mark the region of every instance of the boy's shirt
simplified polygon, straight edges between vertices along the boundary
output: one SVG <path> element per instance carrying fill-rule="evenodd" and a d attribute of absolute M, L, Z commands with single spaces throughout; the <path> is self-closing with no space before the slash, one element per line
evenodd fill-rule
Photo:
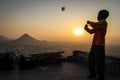
<path fill-rule="evenodd" d="M 98 22 L 91 22 L 89 23 L 92 28 L 93 26 L 93 29 L 91 29 L 91 32 L 94 33 L 94 37 L 93 40 L 92 45 L 103 46 L 105 46 L 105 37 L 107 29 L 107 22 L 104 20 L 102 20 Z"/>

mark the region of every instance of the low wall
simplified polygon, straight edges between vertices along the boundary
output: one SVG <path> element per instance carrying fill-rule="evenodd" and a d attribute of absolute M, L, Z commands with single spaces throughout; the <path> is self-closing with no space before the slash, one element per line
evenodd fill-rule
<path fill-rule="evenodd" d="M 120 75 L 120 58 L 110 56 L 106 56 L 106 71 L 110 73 L 116 73 Z M 84 51 L 76 50 L 74 52 L 73 50 L 72 60 L 75 61 L 86 63 L 88 62 L 88 55 L 89 53 Z"/>

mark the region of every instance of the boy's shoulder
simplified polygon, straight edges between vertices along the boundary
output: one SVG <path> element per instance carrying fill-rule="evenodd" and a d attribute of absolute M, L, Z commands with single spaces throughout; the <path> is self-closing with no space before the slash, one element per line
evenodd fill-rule
<path fill-rule="evenodd" d="M 107 21 L 106 20 L 102 20 L 97 23 L 99 24 L 107 24 Z"/>

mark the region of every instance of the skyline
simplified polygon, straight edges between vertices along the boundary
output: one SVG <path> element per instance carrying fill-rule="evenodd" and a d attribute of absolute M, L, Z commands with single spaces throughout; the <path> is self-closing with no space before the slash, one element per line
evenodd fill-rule
<path fill-rule="evenodd" d="M 103 9 L 107 9 L 110 13 L 110 15 L 107 20 L 108 24 L 108 28 L 106 36 L 106 40 L 109 42 L 113 42 L 118 41 L 119 43 L 120 37 L 120 32 L 119 34 L 120 26 L 119 22 L 120 20 L 119 16 L 120 12 L 119 10 L 120 4 L 119 6 L 120 1 L 118 0 L 100 0 L 102 1 L 94 0 L 90 0 L 92 1 L 86 0 L 33 0 L 0 0 L 0 18 L 1 16 L 0 23 L 0 35 L 3 35 L 13 39 L 15 39 L 24 34 L 25 33 L 27 33 L 33 36 L 37 39 L 41 40 L 58 41 L 75 41 L 79 42 L 88 40 L 91 41 L 93 35 L 89 35 L 85 30 L 81 36 L 76 36 L 73 32 L 73 30 L 77 27 L 81 27 L 83 30 L 87 20 L 96 21 L 97 21 L 96 18 L 99 10 Z M 62 7 L 65 6 L 65 11 L 61 11 L 61 7 Z"/>

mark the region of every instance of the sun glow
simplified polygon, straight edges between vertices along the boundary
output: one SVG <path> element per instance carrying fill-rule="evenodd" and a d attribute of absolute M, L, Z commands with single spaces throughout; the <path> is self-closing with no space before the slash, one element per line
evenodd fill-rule
<path fill-rule="evenodd" d="M 83 29 L 80 27 L 75 27 L 74 30 L 74 34 L 77 36 L 79 36 L 83 34 Z"/>

